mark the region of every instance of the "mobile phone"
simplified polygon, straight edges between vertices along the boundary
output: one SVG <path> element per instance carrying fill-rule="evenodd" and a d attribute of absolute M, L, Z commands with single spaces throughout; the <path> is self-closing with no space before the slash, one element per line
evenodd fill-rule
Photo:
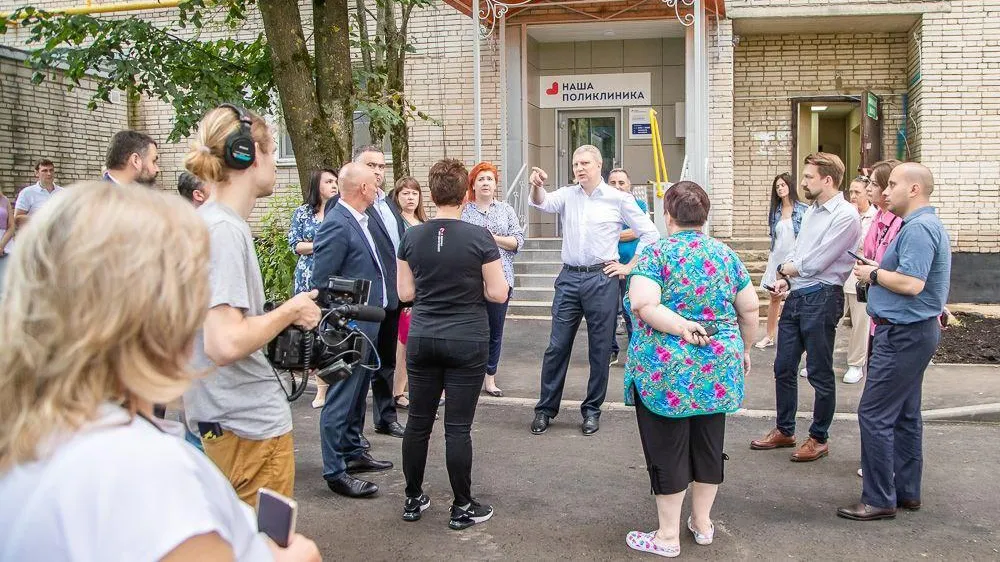
<path fill-rule="evenodd" d="M 875 262 L 857 254 L 849 249 L 847 253 L 852 257 L 857 260 L 870 265 L 875 265 Z"/>
<path fill-rule="evenodd" d="M 707 335 L 709 337 L 713 336 L 719 332 L 718 328 L 714 326 L 704 326 L 705 331 Z"/>
<path fill-rule="evenodd" d="M 775 288 L 773 286 L 765 284 L 762 284 L 762 288 L 770 292 L 775 292 Z"/>
<path fill-rule="evenodd" d="M 274 491 L 267 488 L 259 488 L 257 498 L 257 513 L 258 531 L 264 533 L 282 548 L 287 548 L 291 539 L 294 535 L 297 515 L 297 502 Z"/>

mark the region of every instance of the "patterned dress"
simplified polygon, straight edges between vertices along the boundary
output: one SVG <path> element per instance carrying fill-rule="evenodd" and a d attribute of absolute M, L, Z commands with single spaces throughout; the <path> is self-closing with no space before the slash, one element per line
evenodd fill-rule
<path fill-rule="evenodd" d="M 309 205 L 302 205 L 294 211 L 288 235 L 289 245 L 294 253 L 298 242 L 312 242 L 318 229 L 322 222 L 315 214 Z M 294 294 L 307 291 L 311 288 L 311 279 L 313 270 L 314 258 L 313 254 L 299 256 L 294 273 Z"/>
<path fill-rule="evenodd" d="M 649 278 L 661 286 L 661 304 L 689 320 L 719 328 L 708 346 L 689 345 L 683 338 L 656 331 L 639 318 L 631 340 L 624 380 L 626 403 L 633 406 L 633 384 L 647 409 L 658 415 L 672 418 L 735 412 L 744 398 L 743 341 L 739 333 L 735 303 L 736 294 L 750 283 L 750 276 L 735 252 L 724 244 L 698 231 L 680 231 L 645 248 L 632 274 Z"/>

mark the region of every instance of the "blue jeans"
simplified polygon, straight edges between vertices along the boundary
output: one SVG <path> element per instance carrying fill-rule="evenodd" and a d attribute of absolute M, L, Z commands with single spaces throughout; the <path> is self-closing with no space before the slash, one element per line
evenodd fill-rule
<path fill-rule="evenodd" d="M 787 299 L 779 321 L 776 356 L 774 367 L 776 393 L 777 427 L 783 435 L 792 436 L 795 432 L 795 419 L 798 403 L 798 368 L 803 351 L 807 353 L 806 365 L 808 373 L 808 380 L 815 392 L 812 424 L 809 430 L 809 435 L 822 444 L 826 442 L 835 411 L 836 402 L 833 357 L 836 326 L 843 313 L 844 301 L 842 286 L 823 285 L 816 290 L 808 289 L 792 292 Z"/>
<path fill-rule="evenodd" d="M 867 504 L 883 508 L 895 508 L 898 500 L 919 500 L 922 469 L 922 442 L 921 391 L 923 375 L 938 345 L 940 334 L 937 317 L 907 325 L 880 325 L 875 328 L 874 344 L 864 390 L 858 409 L 862 451 L 863 484 L 862 501 Z"/>
<path fill-rule="evenodd" d="M 584 417 L 600 414 L 600 408 L 605 399 L 608 381 L 611 343 L 615 328 L 615 313 L 618 309 L 618 299 L 620 292 L 618 280 L 608 276 L 601 271 L 591 272 L 576 272 L 563 268 L 555 283 L 555 295 L 552 307 L 552 323 L 549 345 L 543 357 L 539 399 L 534 411 L 554 418 L 558 414 L 573 344 L 580 322 L 586 317 L 587 324 L 590 372 L 587 395 L 581 406 L 581 412 Z"/>
<path fill-rule="evenodd" d="M 490 330 L 489 349 L 489 356 L 486 365 L 486 374 L 491 376 L 496 375 L 502 347 L 502 340 L 506 314 L 509 306 L 509 302 L 514 290 L 510 289 L 508 295 L 508 299 L 503 303 L 498 303 L 486 302 Z"/>

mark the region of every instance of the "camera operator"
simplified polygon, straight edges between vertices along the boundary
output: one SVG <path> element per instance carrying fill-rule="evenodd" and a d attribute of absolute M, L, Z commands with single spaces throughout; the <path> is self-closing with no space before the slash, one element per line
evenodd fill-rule
<path fill-rule="evenodd" d="M 385 268 L 368 227 L 369 215 L 365 212 L 375 201 L 377 193 L 376 175 L 373 171 L 361 164 L 349 163 L 342 168 L 338 178 L 341 198 L 327 213 L 315 236 L 314 251 L 315 259 L 312 280 L 315 286 L 321 286 L 334 276 L 366 279 L 371 282 L 369 305 L 385 307 L 388 301 Z M 320 417 L 323 476 L 334 493 L 356 498 L 377 494 L 378 488 L 374 483 L 355 478 L 350 473 L 380 471 L 392 468 L 392 462 L 375 460 L 363 447 L 361 434 L 364 424 L 367 390 L 373 375 L 364 365 L 378 364 L 370 346 L 378 339 L 380 325 L 374 322 L 358 322 L 358 327 L 369 340 L 363 351 L 361 360 L 348 378 L 329 387 Z"/>
<path fill-rule="evenodd" d="M 208 314 L 195 342 L 194 367 L 208 369 L 208 376 L 197 380 L 183 397 L 190 430 L 201 436 L 205 452 L 227 476 L 242 500 L 252 504 L 258 489 L 265 486 L 289 497 L 293 492 L 295 470 L 291 412 L 285 391 L 261 349 L 284 329 L 294 323 L 310 330 L 318 324 L 321 312 L 314 302 L 317 292 L 301 293 L 269 313 L 264 313 L 265 293 L 247 219 L 257 198 L 272 195 L 276 178 L 275 158 L 276 146 L 269 128 L 259 116 L 236 106 L 224 105 L 207 113 L 200 124 L 184 162 L 188 171 L 214 186 L 209 200 L 197 210 L 208 226 L 210 238 L 210 294 Z"/>

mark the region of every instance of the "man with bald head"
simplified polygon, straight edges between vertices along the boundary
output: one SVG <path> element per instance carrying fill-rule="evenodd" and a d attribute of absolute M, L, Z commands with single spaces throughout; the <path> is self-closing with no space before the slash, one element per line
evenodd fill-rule
<path fill-rule="evenodd" d="M 312 280 L 317 288 L 325 287 L 331 277 L 371 280 L 371 288 L 368 305 L 386 307 L 388 298 L 386 270 L 368 226 L 370 216 L 366 212 L 376 199 L 377 180 L 374 172 L 361 164 L 349 163 L 342 168 L 338 176 L 340 197 L 335 206 L 327 211 L 323 222 L 316 233 L 314 247 L 315 262 Z M 367 389 L 370 384 L 370 371 L 360 366 L 374 364 L 371 348 L 367 346 L 365 355 L 350 377 L 328 388 L 320 420 L 323 475 L 331 491 L 349 497 L 365 497 L 377 493 L 378 488 L 374 483 L 355 478 L 352 473 L 380 471 L 392 468 L 392 462 L 376 460 L 365 450 L 361 434 L 365 416 Z M 372 342 L 378 338 L 379 323 L 358 321 L 358 326 Z"/>
<path fill-rule="evenodd" d="M 860 503 L 837 509 L 838 516 L 860 521 L 893 518 L 898 508 L 914 511 L 921 507 L 922 440 L 921 389 L 923 374 L 938 345 L 940 334 L 938 321 L 948 297 L 951 263 L 949 236 L 929 200 L 934 188 L 932 173 L 924 165 L 906 162 L 894 168 L 884 192 L 890 211 L 903 219 L 899 233 L 889 245 L 880 263 L 856 263 L 854 273 L 858 280 L 869 283 L 867 311 L 876 326 L 865 389 L 858 410 L 862 447 L 863 489 Z"/>

